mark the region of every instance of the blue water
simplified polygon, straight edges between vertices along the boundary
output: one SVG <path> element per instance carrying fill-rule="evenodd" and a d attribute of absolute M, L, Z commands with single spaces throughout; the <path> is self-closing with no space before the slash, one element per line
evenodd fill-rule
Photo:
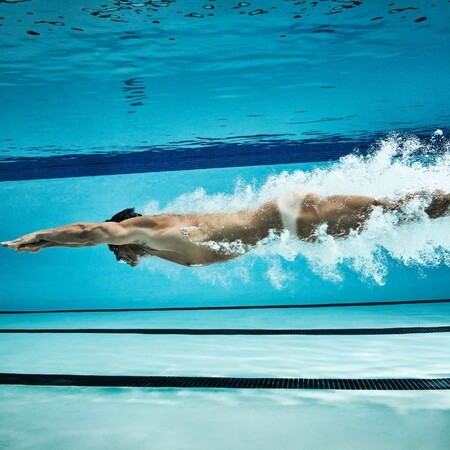
<path fill-rule="evenodd" d="M 352 137 L 371 142 L 373 134 L 405 130 L 430 132 L 448 126 L 448 32 L 449 6 L 447 1 L 389 2 L 322 1 L 318 2 L 247 2 L 248 6 L 236 7 L 239 2 L 213 2 L 192 0 L 187 2 L 81 1 L 32 0 L 0 3 L 2 46 L 0 74 L 2 158 L 45 157 L 50 155 L 139 151 L 143 148 L 185 148 L 187 143 L 205 144 L 205 139 L 223 140 L 234 137 L 268 135 L 297 140 L 337 137 L 343 139 Z M 204 14 L 203 18 L 188 16 L 193 12 Z M 251 14 L 261 9 L 267 14 Z"/>
<path fill-rule="evenodd" d="M 102 1 L 0 0 L 0 171 L 1 241 L 35 230 L 78 221 L 102 221 L 121 209 L 134 206 L 140 213 L 227 211 L 253 206 L 299 186 L 323 195 L 358 194 L 395 198 L 418 190 L 450 189 L 449 99 L 449 3 L 444 0 L 408 2 L 310 1 L 247 2 L 106 0 Z M 421 202 L 412 202 L 408 213 L 420 220 L 397 227 L 393 215 L 374 213 L 364 232 L 341 241 L 322 232 L 318 244 L 303 243 L 285 235 L 268 239 L 247 255 L 229 263 L 193 269 L 150 258 L 134 269 L 118 262 L 104 246 L 82 249 L 53 249 L 34 254 L 15 254 L 0 247 L 0 311 L 380 302 L 378 301 L 450 299 L 450 219 L 427 220 Z M 207 390 L 0 386 L 0 447 L 8 449 L 74 448 L 241 449 L 295 448 L 444 449 L 449 444 L 450 396 L 449 391 L 397 392 Z M 0 373 L 259 377 L 362 378 L 437 378 L 450 377 L 449 333 L 357 336 L 233 336 L 0 334 Z M 388 305 L 384 306 L 299 309 L 183 311 L 0 315 L 0 328 L 356 328 L 449 326 L 450 303 Z"/>
<path fill-rule="evenodd" d="M 14 260 L 14 277 L 8 270 L 0 273 L 4 294 L 3 309 L 60 309 L 174 306 L 248 305 L 436 299 L 449 297 L 448 273 L 450 245 L 448 238 L 448 218 L 432 221 L 427 219 L 399 227 L 394 226 L 389 215 L 374 216 L 367 230 L 346 240 L 324 238 L 319 245 L 304 244 L 288 237 L 270 239 L 248 254 L 230 263 L 194 269 L 183 267 L 155 258 L 144 260 L 136 269 L 118 263 L 105 246 L 82 249 L 54 249 L 36 254 L 13 254 L 3 249 L 0 257 L 6 266 Z M 259 204 L 299 185 L 324 194 L 360 194 L 395 197 L 411 191 L 439 188 L 450 190 L 448 152 L 442 147 L 437 159 L 432 152 L 421 165 L 408 155 L 396 159 L 395 154 L 417 144 L 411 137 L 401 149 L 397 138 L 385 141 L 370 159 L 351 156 L 337 163 L 316 165 L 263 166 L 232 169 L 166 172 L 102 177 L 84 177 L 4 183 L 4 206 L 16 219 L 2 225 L 7 238 L 29 232 L 31 228 L 41 229 L 80 220 L 103 221 L 117 211 L 134 205 L 142 213 L 238 210 Z M 411 234 L 416 236 L 413 244 L 410 238 Z"/>

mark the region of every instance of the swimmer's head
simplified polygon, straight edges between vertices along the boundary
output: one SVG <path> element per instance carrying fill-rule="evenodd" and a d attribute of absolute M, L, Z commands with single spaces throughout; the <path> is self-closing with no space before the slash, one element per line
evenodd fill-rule
<path fill-rule="evenodd" d="M 108 245 L 109 250 L 114 253 L 118 262 L 123 262 L 133 267 L 138 266 L 140 257 L 148 255 L 142 247 L 142 246 L 135 244 L 128 244 L 126 245 Z M 127 208 L 117 213 L 104 222 L 120 222 L 131 218 L 143 216 L 140 214 L 135 212 L 135 208 Z"/>
<path fill-rule="evenodd" d="M 107 222 L 120 222 L 124 220 L 136 217 L 138 217 L 143 216 L 140 214 L 135 212 L 135 208 L 127 208 L 117 213 L 111 217 L 112 218 L 104 221 Z"/>

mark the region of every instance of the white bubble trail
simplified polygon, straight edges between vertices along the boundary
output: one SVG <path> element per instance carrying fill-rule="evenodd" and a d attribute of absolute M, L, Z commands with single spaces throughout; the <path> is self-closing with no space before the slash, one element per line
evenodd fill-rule
<path fill-rule="evenodd" d="M 326 225 L 318 230 L 318 243 L 308 243 L 292 238 L 287 231 L 280 236 L 272 235 L 263 241 L 250 253 L 235 261 L 198 270 L 198 276 L 203 282 L 228 286 L 235 280 L 247 282 L 256 277 L 268 279 L 274 288 L 281 289 L 295 282 L 295 261 L 301 259 L 306 260 L 312 272 L 325 279 L 339 282 L 343 281 L 344 268 L 353 270 L 364 280 L 380 285 L 384 284 L 390 267 L 393 263 L 421 269 L 445 265 L 450 267 L 450 217 L 430 220 L 423 210 L 427 201 L 418 199 L 410 202 L 405 209 L 406 214 L 420 219 L 400 225 L 394 213 L 386 213 L 379 208 L 375 208 L 363 231 L 344 238 L 334 238 L 326 233 Z M 235 180 L 233 193 L 210 194 L 201 186 L 176 198 L 159 212 L 178 213 L 233 211 L 258 205 L 293 189 L 299 188 L 323 195 L 355 194 L 384 198 L 398 199 L 409 193 L 424 191 L 430 192 L 440 189 L 450 193 L 450 144 L 438 129 L 427 142 L 415 136 L 392 134 L 375 143 L 368 155 L 360 155 L 356 151 L 336 162 L 307 171 L 297 170 L 279 172 L 259 181 Z M 265 261 L 267 268 L 264 274 L 254 272 L 252 267 L 258 257 Z M 158 204 L 152 201 L 145 210 L 154 213 Z M 239 244 L 231 244 L 230 249 L 237 248 Z"/>

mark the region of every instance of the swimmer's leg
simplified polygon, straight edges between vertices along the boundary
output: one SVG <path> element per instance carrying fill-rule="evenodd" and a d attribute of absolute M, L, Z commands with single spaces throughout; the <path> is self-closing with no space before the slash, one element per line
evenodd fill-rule
<path fill-rule="evenodd" d="M 425 211 L 430 218 L 434 219 L 445 216 L 450 214 L 450 193 L 446 193 L 441 190 L 437 190 L 432 193 L 430 202 L 425 209 Z M 400 199 L 395 201 L 387 199 L 383 199 L 375 200 L 374 206 L 380 206 L 387 211 L 401 211 L 407 203 L 418 197 L 429 198 L 430 194 L 426 192 L 422 191 L 417 193 L 408 194 Z"/>

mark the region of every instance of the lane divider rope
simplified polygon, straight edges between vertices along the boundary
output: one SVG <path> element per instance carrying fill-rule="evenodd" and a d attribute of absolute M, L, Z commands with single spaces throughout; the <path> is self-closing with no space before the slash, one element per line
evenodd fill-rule
<path fill-rule="evenodd" d="M 431 379 L 417 378 L 331 378 L 312 379 L 308 378 L 258 378 L 212 377 L 157 376 L 132 376 L 49 374 L 34 374 L 0 373 L 0 384 L 5 385 L 61 386 L 121 387 L 190 389 L 194 388 L 225 389 L 303 389 L 326 390 L 450 390 L 450 378 L 435 378 Z"/>
<path fill-rule="evenodd" d="M 450 326 L 436 326 L 432 327 L 401 327 L 379 328 L 352 328 L 348 329 L 344 328 L 328 329 L 205 329 L 165 328 L 134 328 L 130 329 L 118 328 L 90 328 L 68 329 L 0 329 L 0 334 L 109 334 L 131 334 L 154 335 L 222 335 L 226 336 L 231 335 L 325 335 L 387 335 L 404 334 L 435 333 L 450 332 Z"/>
<path fill-rule="evenodd" d="M 26 310 L 22 311 L 18 310 L 10 311 L 6 310 L 0 311 L 0 314 L 41 314 L 64 313 L 91 313 L 134 312 L 151 312 L 174 311 L 197 311 L 220 310 L 241 310 L 264 309 L 298 309 L 321 308 L 348 307 L 367 307 L 399 305 L 425 304 L 450 303 L 450 299 L 436 299 L 432 300 L 405 300 L 385 301 L 363 302 L 344 302 L 332 303 L 310 304 L 267 305 L 245 305 L 223 306 L 207 306 L 177 307 L 132 308 L 114 308 L 92 309 L 78 309 L 56 310 Z"/>

